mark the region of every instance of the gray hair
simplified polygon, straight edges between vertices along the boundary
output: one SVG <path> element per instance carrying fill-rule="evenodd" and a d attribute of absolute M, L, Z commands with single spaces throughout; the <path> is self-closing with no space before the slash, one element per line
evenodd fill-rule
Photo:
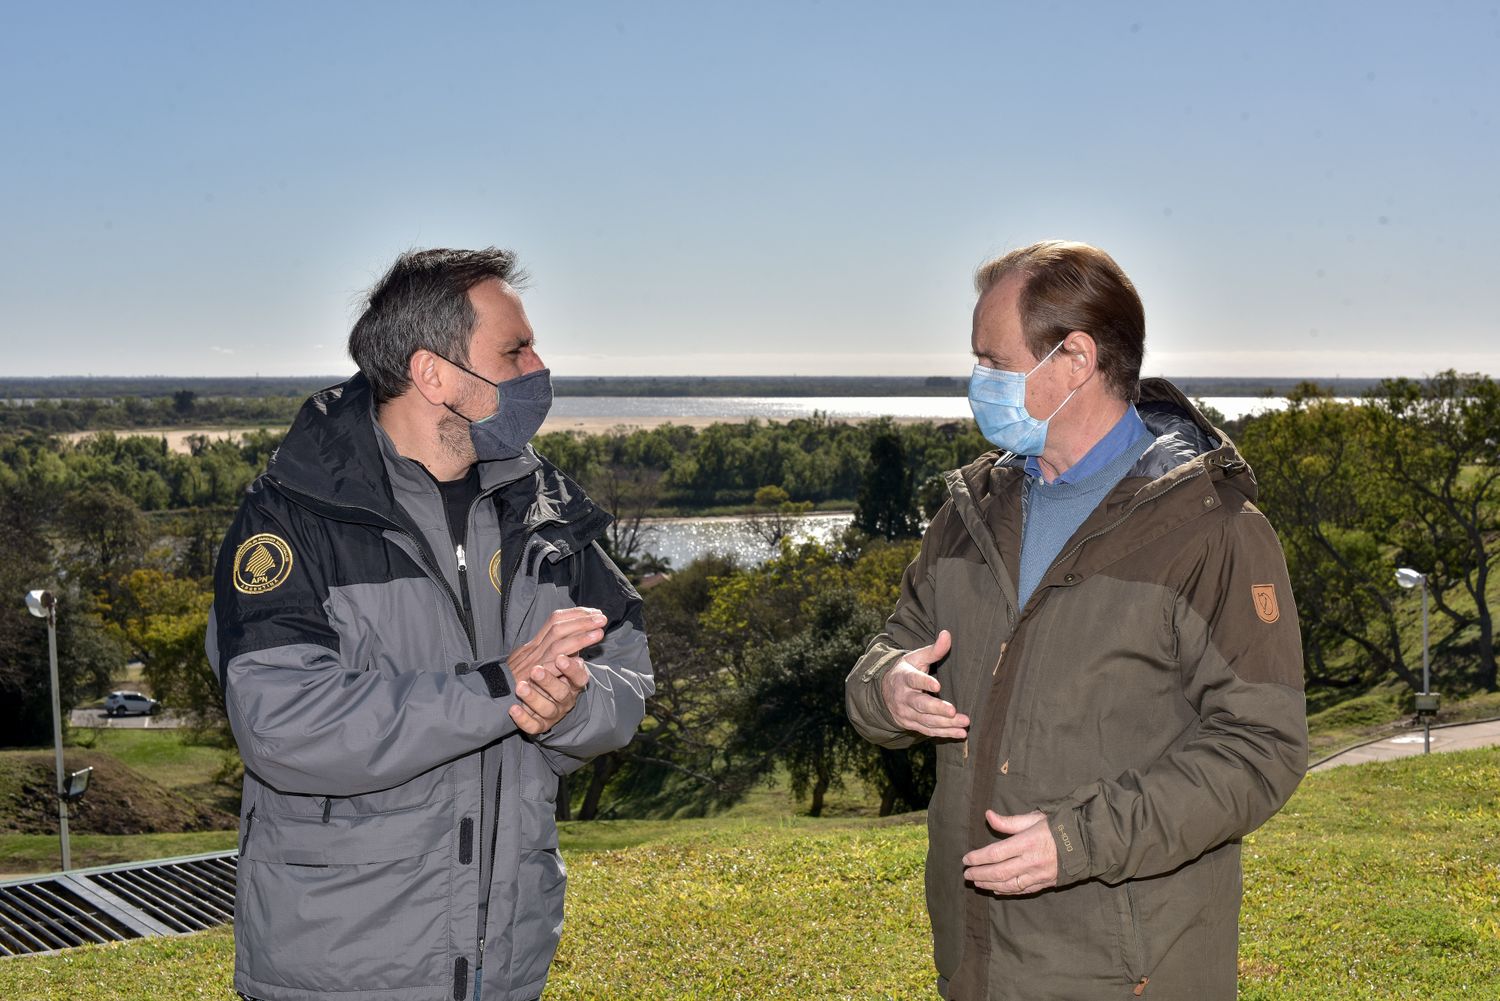
<path fill-rule="evenodd" d="M 513 251 L 491 247 L 480 250 L 434 249 L 403 252 L 365 296 L 363 312 L 352 328 L 348 343 L 348 352 L 371 385 L 377 406 L 401 395 L 410 387 L 409 364 L 414 352 L 424 349 L 466 365 L 476 316 L 467 294 L 470 288 L 492 278 L 518 289 L 528 280 Z"/>

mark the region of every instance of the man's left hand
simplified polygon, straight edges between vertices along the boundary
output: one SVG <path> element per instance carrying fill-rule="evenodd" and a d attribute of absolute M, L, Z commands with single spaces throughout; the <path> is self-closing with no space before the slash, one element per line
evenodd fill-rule
<path fill-rule="evenodd" d="M 1007 816 L 986 810 L 986 819 L 991 828 L 1006 837 L 963 856 L 965 877 L 978 888 L 1003 896 L 1013 896 L 1033 893 L 1056 885 L 1058 871 L 1056 846 L 1048 826 L 1046 814 L 1039 812 Z"/>
<path fill-rule="evenodd" d="M 578 656 L 557 655 L 552 665 L 539 664 L 526 671 L 517 679 L 516 694 L 519 701 L 509 709 L 511 717 L 522 731 L 535 735 L 549 730 L 572 710 L 590 678 L 587 667 Z"/>

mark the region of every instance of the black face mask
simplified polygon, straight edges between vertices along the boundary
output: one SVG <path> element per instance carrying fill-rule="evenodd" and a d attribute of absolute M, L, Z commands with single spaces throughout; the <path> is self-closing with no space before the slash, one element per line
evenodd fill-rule
<path fill-rule="evenodd" d="M 469 420 L 470 435 L 477 459 L 482 461 L 512 458 L 521 454 L 540 428 L 550 411 L 553 395 L 549 369 L 545 368 L 498 383 L 488 380 L 462 365 L 445 358 L 457 367 L 496 389 L 497 407 L 496 412 L 479 420 Z"/>

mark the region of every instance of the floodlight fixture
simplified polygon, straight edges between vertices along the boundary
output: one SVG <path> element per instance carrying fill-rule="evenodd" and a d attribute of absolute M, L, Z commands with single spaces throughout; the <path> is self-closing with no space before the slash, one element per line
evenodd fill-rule
<path fill-rule="evenodd" d="M 75 802 L 81 799 L 88 790 L 93 769 L 93 765 L 71 773 L 64 788 L 60 790 L 60 796 L 66 801 Z"/>
<path fill-rule="evenodd" d="M 1424 584 L 1427 576 L 1412 568 L 1399 568 L 1395 574 L 1397 582 L 1403 589 L 1414 589 Z"/>
<path fill-rule="evenodd" d="M 49 614 L 55 610 L 56 604 L 55 596 L 50 591 L 42 589 L 36 589 L 28 592 L 25 598 L 25 603 L 29 613 L 37 618 L 47 618 Z"/>

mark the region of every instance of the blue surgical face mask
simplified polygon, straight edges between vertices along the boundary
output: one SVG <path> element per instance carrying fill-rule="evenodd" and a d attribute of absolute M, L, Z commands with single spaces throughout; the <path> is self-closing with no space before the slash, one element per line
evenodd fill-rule
<path fill-rule="evenodd" d="M 976 364 L 969 385 L 969 400 L 974 417 L 984 437 L 1000 449 L 1017 455 L 1040 456 L 1044 449 L 1049 422 L 1072 397 L 1077 390 L 1072 391 L 1047 418 L 1038 420 L 1025 407 L 1026 379 L 1044 364 L 1061 348 L 1063 342 L 1059 342 L 1030 372 L 1020 373 L 995 369 Z"/>
<path fill-rule="evenodd" d="M 513 458 L 521 454 L 540 428 L 550 411 L 553 395 L 549 369 L 544 368 L 498 383 L 493 382 L 450 359 L 445 359 L 467 373 L 496 388 L 497 408 L 493 414 L 477 420 L 470 420 L 469 428 L 476 458 L 483 461 Z"/>

